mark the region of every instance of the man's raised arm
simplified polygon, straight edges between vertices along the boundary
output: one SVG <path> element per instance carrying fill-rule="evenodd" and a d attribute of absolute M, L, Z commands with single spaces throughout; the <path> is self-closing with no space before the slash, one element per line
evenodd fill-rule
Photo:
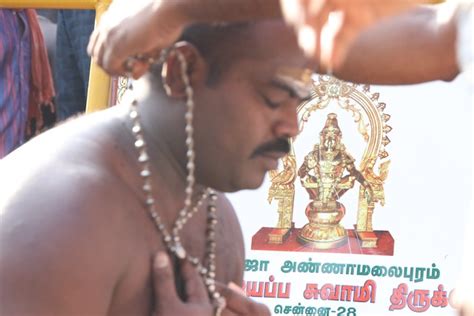
<path fill-rule="evenodd" d="M 436 80 L 453 80 L 459 72 L 456 60 L 456 16 L 455 9 L 442 5 L 437 6 L 421 7 L 382 21 L 363 32 L 356 38 L 354 43 L 349 47 L 347 56 L 340 68 L 334 70 L 336 75 L 344 80 L 367 83 L 388 84 L 410 84 Z"/>

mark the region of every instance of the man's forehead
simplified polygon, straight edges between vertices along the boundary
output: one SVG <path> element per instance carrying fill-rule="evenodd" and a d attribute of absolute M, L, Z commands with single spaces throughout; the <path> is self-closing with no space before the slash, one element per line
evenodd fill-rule
<path fill-rule="evenodd" d="M 313 72 L 310 70 L 312 69 L 295 67 L 282 66 L 277 68 L 273 79 L 271 83 L 284 89 L 291 91 L 294 95 L 302 99 L 310 97 L 313 86 L 313 78 L 312 80 Z"/>
<path fill-rule="evenodd" d="M 299 48 L 294 30 L 289 27 L 281 20 L 267 20 L 253 23 L 246 27 L 243 32 L 237 33 L 233 40 L 226 41 L 226 49 L 218 52 L 224 60 L 232 60 L 232 68 L 242 74 L 247 73 L 253 77 L 255 82 L 259 82 L 264 84 L 272 82 L 278 83 L 295 91 L 297 96 L 308 95 L 308 91 L 312 88 L 311 71 L 310 69 L 313 65 L 311 59 L 306 58 L 303 53 Z"/>

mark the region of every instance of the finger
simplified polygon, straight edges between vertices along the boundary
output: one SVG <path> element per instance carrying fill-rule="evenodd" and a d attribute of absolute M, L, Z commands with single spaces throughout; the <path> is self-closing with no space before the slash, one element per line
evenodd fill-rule
<path fill-rule="evenodd" d="M 319 34 L 320 24 L 324 22 L 325 17 L 320 14 L 324 10 L 325 2 L 323 1 L 310 1 L 300 0 L 300 5 L 302 12 L 296 25 L 297 27 L 297 33 L 298 45 L 303 51 L 307 57 L 316 59 L 317 47 L 317 43 L 319 38 Z"/>
<path fill-rule="evenodd" d="M 103 62 L 99 53 L 100 49 L 103 48 L 105 42 L 106 36 L 105 38 L 105 33 L 108 33 L 109 30 L 105 27 L 107 25 L 108 15 L 106 11 L 102 16 L 94 31 L 93 32 L 94 40 L 93 44 L 90 48 L 90 54 L 95 62 L 99 65 L 102 65 Z M 90 43 L 88 44 L 91 44 L 91 40 Z"/>
<path fill-rule="evenodd" d="M 103 53 L 105 37 L 104 32 L 99 32 L 97 36 L 97 39 L 94 45 L 92 52 L 92 57 L 96 64 L 97 64 L 102 67 L 103 63 L 102 57 L 103 57 L 102 53 Z"/>
<path fill-rule="evenodd" d="M 180 300 L 176 292 L 175 282 L 174 277 L 173 271 L 168 255 L 164 252 L 159 252 L 154 256 L 153 269 L 153 277 L 155 297 L 155 301 L 157 305 L 157 309 L 159 310 L 163 309 L 164 305 L 170 305 L 179 304 Z"/>
<path fill-rule="evenodd" d="M 138 61 L 132 72 L 132 78 L 137 79 L 144 75 L 150 68 L 159 58 L 160 57 L 161 49 L 154 49 L 150 51 L 139 55 L 142 55 L 143 57 L 138 59 Z"/>
<path fill-rule="evenodd" d="M 267 316 L 271 315 L 270 311 L 264 304 L 258 303 L 243 295 L 242 295 L 240 291 L 236 291 L 231 288 L 227 287 L 219 287 L 219 291 L 226 300 L 226 308 L 231 312 L 241 315 Z"/>
<path fill-rule="evenodd" d="M 230 282 L 227 286 L 231 289 L 240 294 L 244 296 L 245 296 L 245 291 L 240 287 L 236 284 L 232 282 Z M 232 310 L 227 307 L 226 307 L 222 313 L 223 316 L 240 316 L 243 314 L 238 314 Z M 220 285 L 223 287 L 225 287 L 224 283 Z"/>
<path fill-rule="evenodd" d="M 135 65 L 132 72 L 132 76 L 135 80 L 138 79 L 147 72 L 150 66 L 150 64 L 146 62 L 140 61 L 138 61 Z"/>
<path fill-rule="evenodd" d="M 327 52 L 327 55 L 325 57 L 325 62 L 331 65 L 337 69 L 343 64 L 346 58 L 351 46 L 354 42 L 359 33 L 359 30 L 350 26 L 351 25 L 345 25 L 344 27 L 335 33 L 333 40 L 333 44 L 330 52 Z"/>
<path fill-rule="evenodd" d="M 323 9 L 329 5 L 329 1 L 325 0 L 323 1 L 319 1 L 307 0 L 303 5 L 305 6 L 306 12 L 306 18 L 309 18 L 314 19 L 319 17 Z M 304 21 L 307 22 L 307 21 L 308 20 Z"/>
<path fill-rule="evenodd" d="M 232 282 L 231 281 L 228 285 L 229 288 L 244 296 L 246 295 L 246 294 L 242 287 L 238 286 L 236 283 Z"/>
<path fill-rule="evenodd" d="M 287 23 L 294 26 L 297 26 L 303 21 L 304 17 L 304 9 L 301 0 L 280 0 L 280 7 L 286 22 Z"/>
<path fill-rule="evenodd" d="M 324 27 L 328 24 L 329 18 L 332 8 L 328 3 L 327 5 L 320 9 L 318 17 L 308 17 L 314 20 L 313 25 L 315 32 L 315 43 L 314 52 L 312 57 L 319 63 L 320 68 L 324 65 L 321 65 L 321 55 L 324 48 L 325 43 L 324 43 L 322 38 L 322 34 Z"/>
<path fill-rule="evenodd" d="M 185 260 L 182 265 L 181 271 L 185 285 L 188 302 L 196 303 L 209 302 L 209 298 L 203 280 L 199 274 L 196 268 L 193 267 L 189 261 Z"/>
<path fill-rule="evenodd" d="M 321 63 L 326 66 L 329 72 L 331 71 L 333 66 L 333 62 L 332 58 L 335 44 L 336 36 L 342 32 L 340 32 L 344 25 L 345 19 L 345 13 L 341 11 L 334 11 L 329 14 L 327 22 L 324 26 L 321 31 L 321 50 L 320 54 Z"/>
<path fill-rule="evenodd" d="M 310 25 L 305 25 L 298 28 L 297 38 L 299 47 L 301 48 L 307 57 L 311 58 L 315 58 L 316 54 L 317 46 L 317 42 L 318 38 L 316 29 Z"/>
<path fill-rule="evenodd" d="M 92 33 L 90 37 L 89 42 L 87 47 L 87 51 L 88 55 L 92 57 L 92 55 L 98 36 L 98 31 L 96 28 Z"/>
<path fill-rule="evenodd" d="M 103 62 L 102 66 L 106 72 L 110 75 L 114 76 L 115 75 L 122 75 L 126 73 L 128 73 L 132 74 L 137 61 L 133 60 L 131 61 L 129 66 L 127 67 L 125 66 L 126 62 L 119 62 L 119 61 L 115 56 L 113 50 L 109 49 L 105 49 L 103 56 L 102 62 Z"/>
<path fill-rule="evenodd" d="M 104 50 L 103 55 L 103 68 L 110 74 L 122 74 L 126 72 L 132 73 L 135 67 L 139 61 L 136 57 L 132 57 L 134 60 L 130 69 L 127 69 L 124 67 L 128 57 L 135 56 L 133 51 L 130 52 L 130 55 L 125 55 L 125 54 L 120 43 L 127 41 L 127 35 L 117 29 L 113 29 L 108 32 L 108 36 L 105 40 L 102 46 Z"/>

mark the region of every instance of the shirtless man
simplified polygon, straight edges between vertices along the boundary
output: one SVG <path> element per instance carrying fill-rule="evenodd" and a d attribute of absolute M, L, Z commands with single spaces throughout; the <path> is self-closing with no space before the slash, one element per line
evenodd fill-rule
<path fill-rule="evenodd" d="M 227 192 L 256 188 L 261 185 L 266 172 L 277 167 L 277 160 L 286 154 L 289 148 L 286 138 L 295 136 L 298 130 L 296 108 L 303 99 L 291 86 L 278 80 L 280 69 L 306 67 L 307 60 L 298 48 L 293 33 L 280 20 L 215 26 L 197 25 L 188 29 L 174 51 L 166 57 L 164 71 L 158 67 L 134 84 L 133 97 L 137 102 L 140 125 L 139 132 L 129 103 L 70 121 L 34 139 L 0 162 L 0 210 L 1 214 L 0 241 L 0 314 L 9 316 L 46 315 L 151 315 L 155 306 L 157 315 L 182 315 L 172 311 L 176 306 L 153 296 L 152 275 L 152 259 L 158 251 L 170 251 L 150 215 L 152 203 L 168 232 L 176 221 L 184 204 L 188 170 L 185 123 L 190 86 L 194 105 L 195 194 L 192 204 L 196 203 L 198 193 L 205 187 Z M 244 253 L 241 231 L 234 212 L 224 196 L 218 193 L 217 206 L 218 223 L 215 228 L 216 282 L 223 284 L 242 282 Z M 206 210 L 210 202 L 204 201 L 201 207 L 180 231 L 179 236 L 185 251 L 203 263 L 209 259 L 205 230 L 209 228 Z M 177 274 L 178 292 L 186 292 L 192 315 L 211 315 L 213 307 L 206 294 L 196 301 L 196 291 L 184 289 L 188 263 L 178 261 L 179 252 L 175 251 L 171 257 L 174 267 L 183 266 Z M 231 299 L 224 314 L 251 315 L 268 314 L 268 309 L 244 299 L 250 307 Z M 139 141 L 141 136 L 145 139 L 149 164 L 145 169 Z M 186 63 L 189 86 L 183 79 L 180 55 Z M 144 188 L 144 177 L 149 179 L 152 189 L 150 196 Z M 159 287 L 157 293 L 171 293 L 172 288 L 164 291 Z"/>

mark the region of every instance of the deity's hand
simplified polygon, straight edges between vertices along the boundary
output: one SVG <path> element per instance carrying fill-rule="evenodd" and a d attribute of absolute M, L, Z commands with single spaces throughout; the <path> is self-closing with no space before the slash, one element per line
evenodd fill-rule
<path fill-rule="evenodd" d="M 195 268 L 187 261 L 183 262 L 181 272 L 185 285 L 185 289 L 187 297 L 187 301 L 183 302 L 178 295 L 176 291 L 173 269 L 167 254 L 163 252 L 160 252 L 154 257 L 153 276 L 156 307 L 153 316 L 184 315 L 207 316 L 212 316 L 216 315 L 216 311 L 209 299 L 208 294 L 203 281 Z M 218 289 L 221 294 L 226 300 L 226 309 L 219 315 L 224 316 L 269 316 L 271 314 L 267 307 L 248 298 L 241 293 L 241 289 L 235 285 L 225 286 L 218 283 Z"/>
<path fill-rule="evenodd" d="M 273 195 L 271 194 L 269 194 L 267 198 L 268 203 L 269 203 L 270 205 L 273 200 Z"/>
<path fill-rule="evenodd" d="M 282 11 L 285 18 L 296 29 L 299 45 L 309 57 L 317 58 L 327 70 L 336 69 L 341 66 L 351 45 L 359 33 L 383 18 L 401 13 L 417 4 L 431 2 L 426 0 L 392 0 L 388 1 L 372 0 L 322 0 L 318 1 L 306 0 L 280 0 Z"/>
<path fill-rule="evenodd" d="M 308 168 L 304 165 L 303 165 L 299 168 L 298 172 L 298 176 L 301 178 L 302 182 L 304 177 L 305 178 L 308 174 Z"/>
<path fill-rule="evenodd" d="M 169 46 L 177 40 L 186 24 L 186 18 L 180 11 L 178 6 L 182 1 L 136 0 L 132 6 L 129 0 L 114 0 L 110 7 L 103 15 L 91 36 L 87 50 L 95 62 L 111 75 L 123 75 L 127 73 L 131 74 L 134 78 L 138 78 L 146 72 L 149 66 L 149 60 L 157 57 L 162 49 Z M 129 56 L 141 56 L 130 60 Z M 134 61 L 132 63 L 126 61 Z"/>
<path fill-rule="evenodd" d="M 374 193 L 372 187 L 368 184 L 366 185 L 365 186 L 365 196 L 369 204 L 373 201 L 374 197 Z"/>

